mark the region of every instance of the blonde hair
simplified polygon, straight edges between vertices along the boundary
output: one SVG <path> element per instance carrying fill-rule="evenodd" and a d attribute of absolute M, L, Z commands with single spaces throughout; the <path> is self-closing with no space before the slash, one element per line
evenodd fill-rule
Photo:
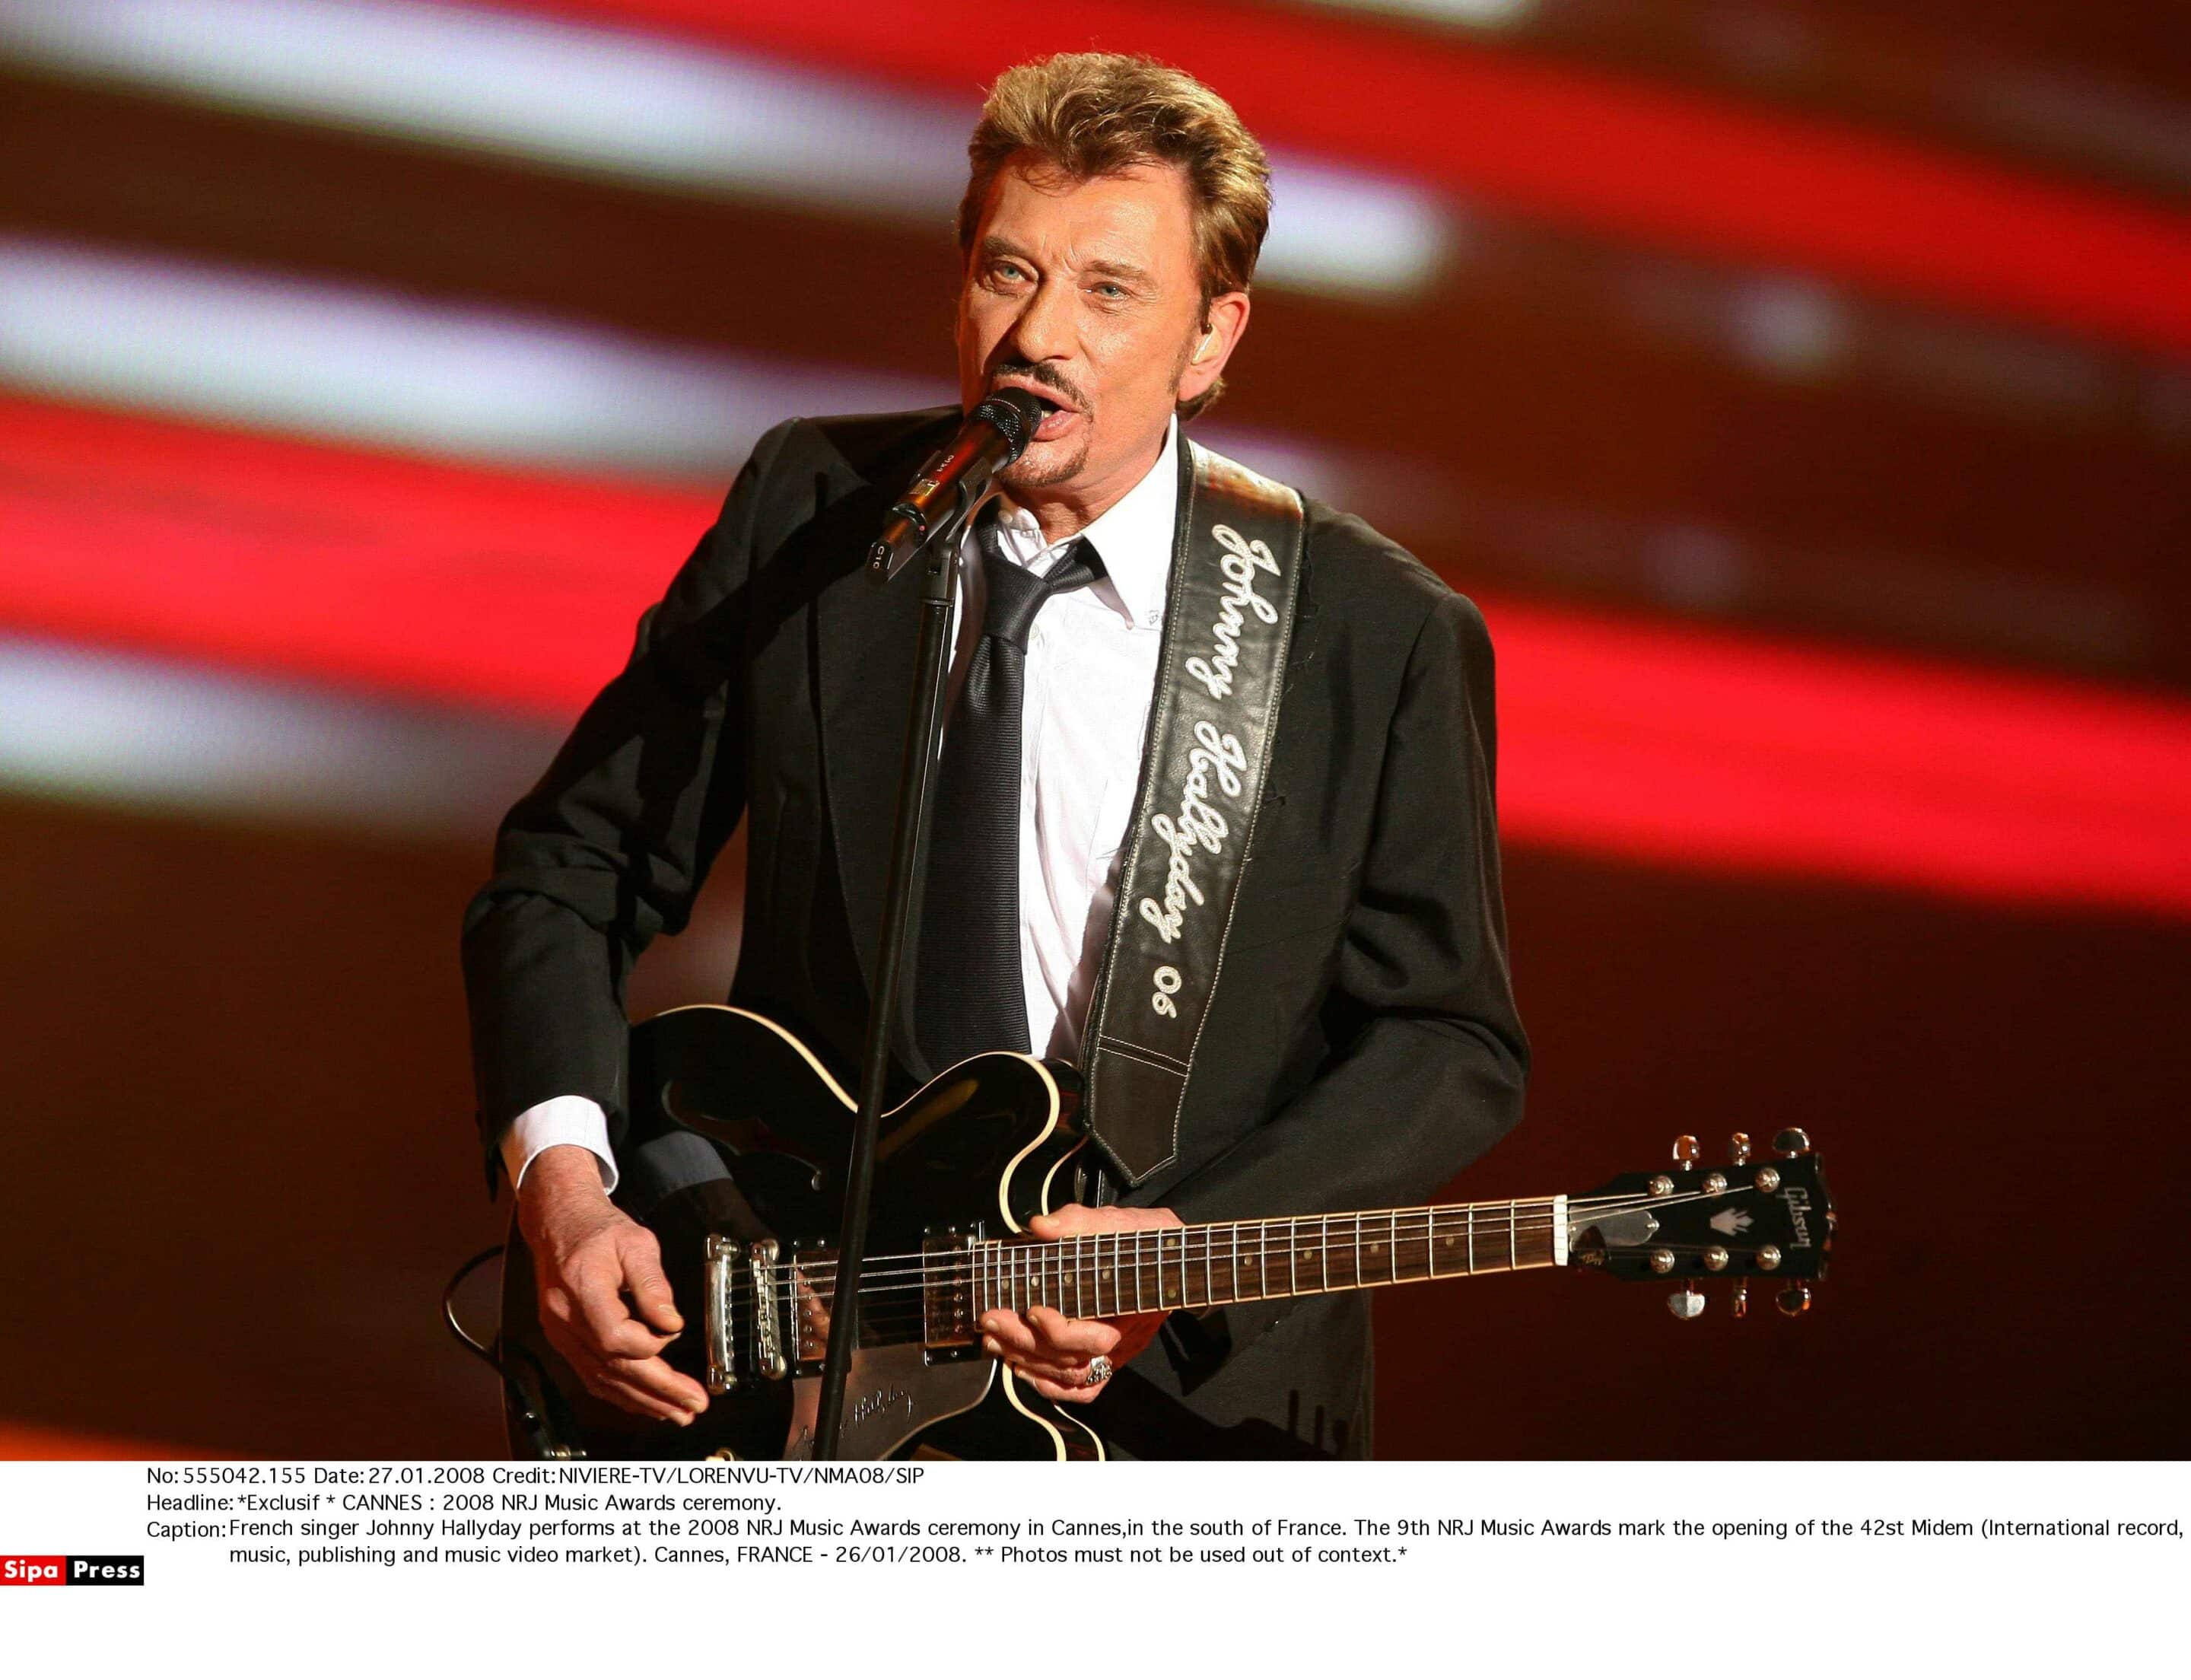
<path fill-rule="evenodd" d="M 1138 54 L 1060 54 L 1006 71 L 992 87 L 969 145 L 970 181 L 958 214 L 958 236 L 962 254 L 969 254 L 994 179 L 1008 161 L 1021 154 L 1074 180 L 1091 179 L 1149 162 L 1180 167 L 1188 186 L 1198 274 L 1204 308 L 1216 295 L 1248 289 L 1269 223 L 1269 165 L 1264 151 L 1223 98 L 1188 74 Z M 1223 387 L 1221 378 L 1199 396 L 1179 406 L 1181 419 L 1192 419 L 1215 401 Z"/>

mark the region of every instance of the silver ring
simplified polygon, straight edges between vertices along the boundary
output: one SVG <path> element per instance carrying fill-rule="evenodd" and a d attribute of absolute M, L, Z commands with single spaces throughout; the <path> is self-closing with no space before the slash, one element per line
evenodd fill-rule
<path fill-rule="evenodd" d="M 1081 1387 L 1090 1388 L 1098 1387 L 1107 1381 L 1114 1373 L 1113 1364 L 1107 1356 L 1098 1355 L 1091 1359 L 1081 1381 Z"/>

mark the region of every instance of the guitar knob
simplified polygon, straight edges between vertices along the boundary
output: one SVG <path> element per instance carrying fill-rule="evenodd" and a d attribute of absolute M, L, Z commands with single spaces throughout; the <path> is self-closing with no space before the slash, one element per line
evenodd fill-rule
<path fill-rule="evenodd" d="M 1684 1134 L 1676 1138 L 1671 1153 L 1676 1165 L 1686 1170 L 1694 1170 L 1700 1159 L 1700 1148 L 1694 1136 Z"/>
<path fill-rule="evenodd" d="M 1812 1302 L 1812 1293 L 1807 1284 L 1798 1282 L 1790 1284 L 1779 1292 L 1777 1303 L 1779 1310 L 1784 1315 L 1792 1318 L 1800 1317 L 1810 1309 Z"/>
<path fill-rule="evenodd" d="M 1739 1279 L 1734 1281 L 1730 1298 L 1731 1316 L 1737 1318 L 1747 1317 L 1749 1285 L 1747 1279 Z"/>
<path fill-rule="evenodd" d="M 1776 1134 L 1773 1142 L 1774 1149 L 1784 1159 L 1811 1153 L 1812 1146 L 1807 1133 L 1802 1129 L 1791 1127 L 1781 1130 Z"/>
<path fill-rule="evenodd" d="M 1730 1159 L 1733 1165 L 1746 1165 L 1751 1158 L 1751 1141 L 1748 1133 L 1738 1131 L 1733 1134 L 1730 1139 Z"/>
<path fill-rule="evenodd" d="M 1692 1320 L 1701 1315 L 1705 1307 L 1705 1298 L 1702 1292 L 1692 1285 L 1670 1294 L 1667 1299 L 1668 1310 L 1679 1320 Z"/>

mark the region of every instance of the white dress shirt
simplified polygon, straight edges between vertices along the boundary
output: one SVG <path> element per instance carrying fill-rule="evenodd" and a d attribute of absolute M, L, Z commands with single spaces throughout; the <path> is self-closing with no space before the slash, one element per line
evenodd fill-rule
<path fill-rule="evenodd" d="M 1044 601 L 1032 626 L 1025 665 L 1020 841 L 1022 967 L 1031 1043 L 1039 1053 L 1075 1060 L 1115 901 L 1119 854 L 1139 783 L 1143 739 L 1156 679 L 1176 518 L 1177 427 L 1175 422 L 1152 467 L 1130 492 L 1081 532 L 1100 555 L 1104 575 L 1091 585 Z M 617 1176 L 603 1110 L 589 1098 L 565 1095 L 534 1106 L 518 1116 L 503 1141 L 504 1159 L 514 1186 L 539 1152 L 559 1144 L 580 1144 L 599 1158 L 605 1185 L 612 1190 Z M 953 701 L 977 640 L 986 590 L 970 523 L 963 541 L 960 593 L 949 695 Z M 998 521 L 1006 557 L 1044 576 L 1072 542 L 1047 545 L 1032 514 L 1004 508 Z M 931 866 L 948 857 L 950 836 L 939 831 L 930 839 Z"/>

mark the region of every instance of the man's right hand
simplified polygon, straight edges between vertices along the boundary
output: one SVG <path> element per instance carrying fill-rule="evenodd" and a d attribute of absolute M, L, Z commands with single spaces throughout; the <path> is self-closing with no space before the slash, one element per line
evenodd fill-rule
<path fill-rule="evenodd" d="M 661 1351 L 685 1327 L 661 1264 L 657 1239 L 609 1201 L 594 1153 L 576 1145 L 557 1145 L 538 1154 L 526 1170 L 517 1199 L 519 1224 L 536 1266 L 541 1323 L 549 1340 L 595 1395 L 642 1415 L 686 1425 L 709 1404 L 705 1389 L 660 1358 Z"/>

